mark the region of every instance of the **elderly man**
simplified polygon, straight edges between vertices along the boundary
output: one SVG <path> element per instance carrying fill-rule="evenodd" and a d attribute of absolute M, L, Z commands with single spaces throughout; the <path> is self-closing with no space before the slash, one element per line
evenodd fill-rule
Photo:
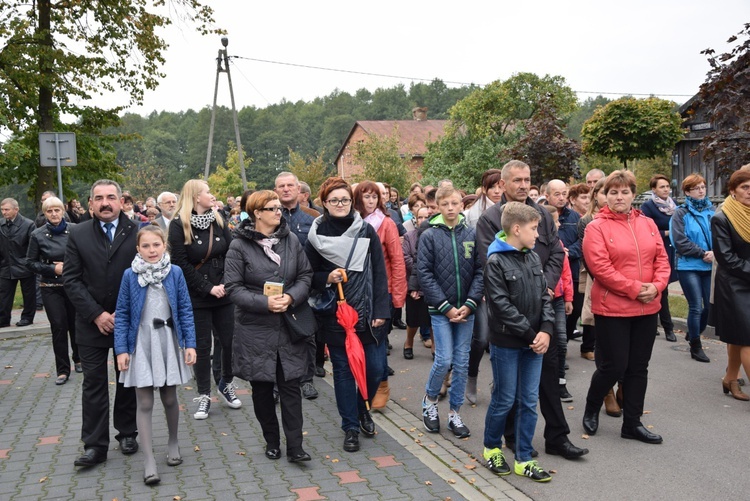
<path fill-rule="evenodd" d="M 121 281 L 126 269 L 130 267 L 135 255 L 138 226 L 122 211 L 123 197 L 119 183 L 104 179 L 95 182 L 91 189 L 92 219 L 77 225 L 70 230 L 64 261 L 63 278 L 66 292 L 76 308 L 76 337 L 84 375 L 82 387 L 82 438 L 85 452 L 73 462 L 75 466 L 88 467 L 106 461 L 109 444 L 109 381 L 108 358 L 113 346 L 114 314 Z M 138 451 L 135 390 L 117 382 L 113 413 L 114 426 L 118 431 L 117 436 L 122 454 L 132 454 Z M 119 372 L 115 363 L 115 381 L 119 381 Z"/>
<path fill-rule="evenodd" d="M 550 294 L 554 296 L 554 290 L 561 276 L 564 253 L 551 214 L 533 202 L 528 196 L 531 180 L 530 167 L 522 161 L 512 160 L 502 168 L 501 183 L 505 190 L 502 200 L 486 210 L 477 222 L 476 235 L 477 253 L 486 265 L 488 247 L 498 233 L 502 230 L 501 220 L 504 204 L 509 201 L 515 201 L 534 207 L 542 216 L 538 226 L 538 235 L 534 249 L 541 259 L 544 274 Z M 570 432 L 561 403 L 558 375 L 557 345 L 551 342 L 548 349 L 544 355 L 540 383 L 539 399 L 541 411 L 545 421 L 544 435 L 546 452 L 569 459 L 577 458 L 588 453 L 588 449 L 579 448 L 572 444 L 568 437 Z M 505 431 L 506 445 L 510 443 L 509 448 L 515 448 L 515 409 L 508 416 Z"/>
<path fill-rule="evenodd" d="M 36 308 L 36 276 L 25 267 L 26 257 L 31 234 L 36 228 L 33 221 L 19 214 L 19 204 L 14 198 L 7 198 L 0 202 L 0 210 L 2 214 L 0 221 L 0 327 L 9 327 L 14 297 L 18 282 L 20 281 L 23 298 L 23 309 L 20 321 L 15 324 L 20 327 L 33 324 Z"/>
<path fill-rule="evenodd" d="M 323 214 L 323 208 L 314 205 L 311 201 L 311 189 L 309 185 L 303 181 L 299 181 L 300 189 L 298 197 L 298 201 L 301 206 L 310 208 L 316 210 L 319 214 Z"/>
<path fill-rule="evenodd" d="M 309 231 L 313 222 L 320 214 L 315 210 L 305 206 L 299 202 L 300 183 L 296 175 L 290 172 L 282 172 L 276 176 L 275 185 L 275 191 L 278 195 L 282 206 L 282 214 L 291 230 L 298 238 L 303 247 L 307 241 Z M 300 383 L 303 397 L 309 400 L 318 398 L 318 392 L 313 383 L 313 375 L 322 377 L 326 374 L 323 368 L 324 360 L 324 343 L 322 339 L 317 340 L 317 335 L 308 337 L 308 366 L 306 372 L 300 379 Z"/>
<path fill-rule="evenodd" d="M 155 219 L 157 223 L 164 231 L 168 231 L 168 228 L 176 210 L 177 201 L 177 197 L 174 193 L 168 192 L 162 192 L 157 198 L 157 202 L 158 206 L 161 211 L 161 215 Z"/>
<path fill-rule="evenodd" d="M 605 174 L 602 170 L 598 169 L 592 169 L 587 173 L 586 178 L 586 183 L 589 187 L 589 188 L 593 189 L 597 182 L 605 176 Z"/>

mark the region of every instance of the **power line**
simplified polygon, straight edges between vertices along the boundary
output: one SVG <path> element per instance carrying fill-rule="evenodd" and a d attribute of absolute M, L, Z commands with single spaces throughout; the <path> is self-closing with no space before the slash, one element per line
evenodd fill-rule
<path fill-rule="evenodd" d="M 311 69 L 369 76 L 406 80 L 412 80 L 428 82 L 432 82 L 436 78 L 429 78 L 401 76 L 359 71 L 324 67 L 277 61 L 254 58 L 239 56 L 229 56 L 233 58 L 272 64 Z M 657 95 L 673 97 L 692 97 L 692 94 L 643 93 L 619 92 L 585 91 L 573 91 L 579 94 L 606 95 L 652 96 Z M 467 86 L 478 85 L 474 83 L 442 80 L 444 83 Z"/>

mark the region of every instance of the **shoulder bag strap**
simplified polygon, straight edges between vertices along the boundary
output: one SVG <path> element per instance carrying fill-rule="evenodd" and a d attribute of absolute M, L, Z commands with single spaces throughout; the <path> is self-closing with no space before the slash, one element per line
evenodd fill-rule
<path fill-rule="evenodd" d="M 208 249 L 206 255 L 201 261 L 195 268 L 198 271 L 209 258 L 211 254 L 213 242 L 213 236 L 214 234 L 213 221 L 210 226 L 209 241 Z"/>

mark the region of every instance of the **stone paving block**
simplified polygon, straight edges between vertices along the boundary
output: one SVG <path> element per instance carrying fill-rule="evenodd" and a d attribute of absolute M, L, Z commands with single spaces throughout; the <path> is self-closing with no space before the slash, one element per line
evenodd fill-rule
<path fill-rule="evenodd" d="M 328 499 L 318 493 L 319 487 L 305 487 L 307 488 L 293 489 L 292 488 L 292 492 L 297 495 L 296 499 L 300 501 L 314 501 Z"/>

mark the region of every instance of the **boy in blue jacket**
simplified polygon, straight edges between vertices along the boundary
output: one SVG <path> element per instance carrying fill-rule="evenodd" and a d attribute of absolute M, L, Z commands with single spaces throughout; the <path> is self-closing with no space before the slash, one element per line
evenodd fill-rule
<path fill-rule="evenodd" d="M 417 272 L 420 285 L 430 312 L 435 348 L 434 362 L 426 386 L 426 393 L 423 400 L 423 421 L 427 432 L 438 433 L 440 428 L 437 404 L 442 383 L 449 370 L 453 367 L 452 381 L 449 394 L 450 410 L 447 426 L 457 438 L 470 437 L 470 431 L 460 418 L 459 411 L 463 403 L 468 371 L 469 354 L 474 322 L 474 312 L 482 296 L 483 281 L 481 263 L 476 254 L 474 230 L 466 225 L 462 213 L 462 197 L 451 185 L 439 189 L 436 196 L 439 213 L 430 219 L 430 227 L 420 236 L 417 260 Z"/>
<path fill-rule="evenodd" d="M 535 245 L 540 214 L 536 209 L 518 202 L 509 202 L 504 209 L 501 221 L 503 229 L 488 248 L 488 259 L 484 274 L 485 298 L 487 302 L 490 328 L 490 354 L 494 385 L 485 421 L 484 450 L 483 455 L 489 469 L 499 475 L 509 475 L 510 469 L 501 449 L 506 418 L 516 400 L 518 404 L 516 424 L 516 447 L 514 471 L 517 475 L 526 476 L 537 482 L 548 482 L 552 477 L 532 459 L 532 440 L 537 420 L 537 404 L 543 357 L 549 345 L 554 323 L 554 313 L 540 258 L 532 249 Z"/>

